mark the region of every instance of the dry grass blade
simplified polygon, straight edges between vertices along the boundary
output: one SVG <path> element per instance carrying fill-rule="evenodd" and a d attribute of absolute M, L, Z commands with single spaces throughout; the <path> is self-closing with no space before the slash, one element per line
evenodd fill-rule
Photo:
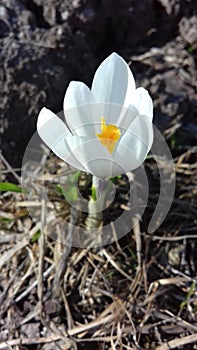
<path fill-rule="evenodd" d="M 132 281 L 132 278 L 124 271 L 123 271 L 115 261 L 104 248 L 101 252 L 107 259 L 110 263 L 118 272 L 129 280 Z"/>
<path fill-rule="evenodd" d="M 0 258 L 0 269 L 8 262 L 19 252 L 26 247 L 29 243 L 29 241 L 39 229 L 40 228 L 39 225 L 37 225 L 33 227 L 29 234 L 29 238 L 27 240 L 26 238 L 22 240 L 22 241 L 17 244 L 12 248 L 6 251 Z"/>
<path fill-rule="evenodd" d="M 71 207 L 70 220 L 70 222 L 68 232 L 61 232 L 61 236 L 63 236 L 60 242 L 62 241 L 61 246 L 63 247 L 63 251 L 60 258 L 59 264 L 57 264 L 56 274 L 54 279 L 53 286 L 53 293 L 57 291 L 60 285 L 66 271 L 68 258 L 69 255 L 71 250 L 71 243 L 73 239 L 73 232 L 78 221 L 78 214 L 76 209 Z M 59 245 L 59 243 L 57 240 L 57 244 Z"/>
<path fill-rule="evenodd" d="M 47 216 L 46 207 L 46 203 L 47 199 L 46 199 L 45 195 L 42 195 L 41 204 L 41 234 L 39 240 L 39 257 L 38 276 L 38 283 L 37 288 L 38 296 L 40 303 L 40 313 L 42 316 L 43 300 L 43 276 L 44 264 L 45 244 L 45 239 L 46 219 L 46 214 Z"/>
<path fill-rule="evenodd" d="M 138 269 L 140 272 L 142 263 L 141 260 L 141 251 L 142 247 L 141 240 L 141 235 L 139 219 L 137 217 L 133 217 L 135 218 L 132 218 L 133 226 L 134 237 L 136 244 L 136 249 L 138 261 Z"/>
<path fill-rule="evenodd" d="M 37 287 L 38 283 L 38 280 L 35 280 L 37 281 L 33 281 L 35 282 L 33 283 L 20 294 L 18 296 L 15 300 L 17 302 L 18 302 L 27 296 L 33 289 Z M 43 279 L 46 279 L 55 269 L 55 265 L 56 264 L 52 265 L 43 273 Z"/>
<path fill-rule="evenodd" d="M 0 350 L 3 349 L 8 349 L 8 347 L 14 347 L 18 345 L 22 346 L 23 345 L 28 345 L 41 344 L 45 344 L 57 341 L 62 339 L 62 337 L 58 335 L 51 335 L 47 337 L 33 338 L 25 338 L 27 339 L 21 338 L 10 340 L 5 341 L 1 343 L 0 344 Z M 65 338 L 65 343 L 72 345 L 72 342 L 68 339 Z"/>
<path fill-rule="evenodd" d="M 154 242 L 154 240 L 167 241 L 176 241 L 174 242 L 188 239 L 197 239 L 197 235 L 195 234 L 187 234 L 189 235 L 184 235 L 173 237 L 164 237 L 155 235 L 149 236 L 151 235 L 146 235 L 144 236 L 148 238 L 150 237 Z"/>
<path fill-rule="evenodd" d="M 16 173 L 8 162 L 3 155 L 1 151 L 0 152 L 0 161 L 2 161 L 5 165 L 8 171 L 14 176 L 18 183 L 20 183 L 20 175 L 19 177 L 17 173 Z"/>
<path fill-rule="evenodd" d="M 166 344 L 163 344 L 157 347 L 156 350 L 164 350 L 175 349 L 181 346 L 187 345 L 188 344 L 192 344 L 197 342 L 197 333 L 192 335 L 191 335 L 183 337 L 184 338 L 177 338 L 167 342 Z"/>

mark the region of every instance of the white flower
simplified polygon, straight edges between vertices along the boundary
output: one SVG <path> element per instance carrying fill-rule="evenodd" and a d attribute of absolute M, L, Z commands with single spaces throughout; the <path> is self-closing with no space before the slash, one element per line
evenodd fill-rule
<path fill-rule="evenodd" d="M 72 81 L 67 88 L 64 100 L 64 112 L 66 123 L 48 109 L 43 108 L 38 116 L 37 129 L 40 136 L 52 151 L 59 157 L 76 168 L 80 170 L 88 172 L 100 178 L 109 178 L 125 172 L 133 170 L 140 166 L 143 162 L 152 145 L 153 139 L 153 129 L 152 125 L 153 111 L 153 106 L 152 101 L 147 91 L 143 88 L 135 88 L 135 82 L 132 73 L 125 61 L 116 53 L 112 53 L 109 57 L 104 60 L 97 70 L 94 77 L 91 90 L 83 82 Z"/>

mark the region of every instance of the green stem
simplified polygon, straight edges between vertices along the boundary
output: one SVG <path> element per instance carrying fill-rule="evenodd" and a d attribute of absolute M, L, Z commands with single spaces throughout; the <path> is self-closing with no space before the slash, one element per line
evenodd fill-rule
<path fill-rule="evenodd" d="M 105 207 L 106 199 L 106 197 L 111 187 L 109 182 L 105 180 L 98 178 L 95 176 L 93 176 L 92 183 L 92 195 L 88 205 L 88 216 L 86 222 L 86 224 L 87 230 L 91 230 L 91 229 L 100 227 L 103 221 L 103 211 Z"/>

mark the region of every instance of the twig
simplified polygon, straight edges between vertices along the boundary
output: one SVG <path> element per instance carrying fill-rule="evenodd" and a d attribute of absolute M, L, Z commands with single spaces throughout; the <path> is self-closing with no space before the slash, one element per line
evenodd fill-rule
<path fill-rule="evenodd" d="M 17 297 L 15 301 L 18 302 L 28 295 L 38 284 L 38 280 L 35 281 L 23 292 Z M 51 272 L 55 269 L 55 264 L 51 265 L 43 274 L 43 279 L 44 279 L 49 276 Z"/>
<path fill-rule="evenodd" d="M 46 203 L 46 198 L 44 194 L 42 192 L 41 207 L 41 234 L 39 240 L 39 256 L 38 275 L 38 286 L 37 291 L 40 304 L 40 313 L 42 316 L 43 302 L 43 277 L 44 263 L 45 243 L 45 236 L 46 216 L 46 212 L 47 208 Z"/>
<path fill-rule="evenodd" d="M 3 155 L 1 151 L 0 152 L 0 158 L 5 165 L 13 175 L 16 179 L 19 184 L 20 182 L 20 178 L 11 166 L 7 161 Z"/>
<path fill-rule="evenodd" d="M 0 344 L 0 350 L 9 348 L 7 347 L 9 346 L 23 345 L 42 344 L 46 344 L 57 341 L 62 339 L 63 338 L 59 335 L 51 335 L 48 337 L 33 338 L 21 339 L 22 338 L 18 339 L 9 340 L 5 341 Z M 103 336 L 105 337 L 86 338 L 85 341 L 88 342 L 99 342 L 97 341 L 104 342 L 108 342 L 111 340 L 111 336 Z M 65 338 L 66 345 L 71 346 L 73 345 L 73 342 L 69 339 L 67 339 Z M 84 342 L 84 339 L 76 339 L 76 342 Z M 112 339 L 117 339 L 118 336 L 116 335 L 112 337 L 114 338 Z M 67 347 L 65 348 L 66 350 L 67 348 Z M 68 348 L 69 350 L 70 348 L 70 347 Z"/>
<path fill-rule="evenodd" d="M 133 280 L 128 274 L 121 269 L 117 263 L 116 263 L 105 249 L 103 249 L 102 252 L 103 254 L 115 269 L 126 278 L 131 281 Z"/>
<path fill-rule="evenodd" d="M 141 234 L 139 220 L 137 217 L 133 217 L 132 219 L 133 225 L 133 230 L 136 243 L 136 250 L 138 262 L 138 268 L 137 266 L 138 271 L 140 271 L 142 266 L 141 257 Z"/>
<path fill-rule="evenodd" d="M 29 239 L 24 238 L 21 242 L 20 242 L 14 246 L 14 247 L 7 251 L 1 256 L 0 261 L 0 271 L 3 266 L 4 265 L 12 259 L 15 255 L 29 244 Z M 32 236 L 41 228 L 37 225 L 33 227 L 33 228 L 30 232 L 29 238 L 30 238 L 31 240 Z"/>
<path fill-rule="evenodd" d="M 160 236 L 162 237 L 155 235 L 147 235 L 146 233 L 145 237 L 147 238 L 151 238 L 154 242 L 154 240 L 169 241 L 176 241 L 188 239 L 197 239 L 197 235 L 196 234 L 192 235 L 185 235 L 173 237 L 164 237 Z"/>
<path fill-rule="evenodd" d="M 140 284 L 141 279 L 142 275 L 142 270 L 141 251 L 141 234 L 139 220 L 137 217 L 133 217 L 132 219 L 133 223 L 133 229 L 136 245 L 136 249 L 138 264 L 135 277 L 132 281 L 132 283 L 130 288 L 132 295 L 136 289 Z"/>
<path fill-rule="evenodd" d="M 57 266 L 56 273 L 53 283 L 52 293 L 56 292 L 58 288 L 60 285 L 65 273 L 67 267 L 67 263 L 68 257 L 70 253 L 71 249 L 71 243 L 73 240 L 73 235 L 75 227 L 78 221 L 78 213 L 76 209 L 72 207 L 71 206 L 70 222 L 69 227 L 68 234 L 63 243 L 64 249 L 60 259 L 59 265 Z M 68 233 L 64 232 L 65 235 Z M 69 242 L 69 244 L 66 243 Z"/>
<path fill-rule="evenodd" d="M 0 305 L 2 305 L 4 300 L 4 298 L 5 300 L 8 294 L 8 292 L 16 277 L 21 271 L 23 269 L 25 262 L 22 262 L 20 266 L 19 266 L 15 272 L 11 277 L 9 280 L 7 285 L 4 290 L 1 294 L 0 297 Z M 11 301 L 10 302 L 11 304 Z"/>
<path fill-rule="evenodd" d="M 49 343 L 63 339 L 62 338 L 62 336 L 58 335 L 50 335 L 49 337 L 31 338 L 21 338 L 9 340 L 5 341 L 0 344 L 0 350 L 3 349 L 7 349 L 8 347 L 20 345 L 25 345 L 40 344 L 44 344 Z M 66 339 L 66 343 L 67 342 L 71 343 L 69 339 Z"/>
<path fill-rule="evenodd" d="M 66 295 L 62 287 L 61 289 L 61 293 L 63 301 L 64 301 L 64 305 L 67 316 L 67 319 L 68 329 L 70 329 L 74 327 L 74 323 L 71 312 L 70 311 L 69 305 L 67 300 Z"/>
<path fill-rule="evenodd" d="M 69 305 L 64 291 L 62 287 L 61 290 L 61 292 L 62 298 L 64 302 L 65 309 L 67 316 L 67 320 L 68 330 L 74 327 L 74 323 L 71 312 L 70 311 Z M 73 339 L 72 339 L 73 341 L 72 346 L 73 350 L 77 350 L 77 344 L 75 340 Z"/>

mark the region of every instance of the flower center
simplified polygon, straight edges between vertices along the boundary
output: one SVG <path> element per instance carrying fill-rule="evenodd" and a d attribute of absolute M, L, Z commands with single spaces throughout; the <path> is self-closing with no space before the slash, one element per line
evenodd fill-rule
<path fill-rule="evenodd" d="M 114 150 L 116 144 L 119 139 L 120 139 L 121 135 L 120 129 L 117 126 L 113 125 L 106 125 L 105 119 L 103 116 L 101 119 L 101 134 L 97 134 L 97 138 L 98 137 L 101 144 L 106 147 L 108 151 L 112 154 Z"/>

